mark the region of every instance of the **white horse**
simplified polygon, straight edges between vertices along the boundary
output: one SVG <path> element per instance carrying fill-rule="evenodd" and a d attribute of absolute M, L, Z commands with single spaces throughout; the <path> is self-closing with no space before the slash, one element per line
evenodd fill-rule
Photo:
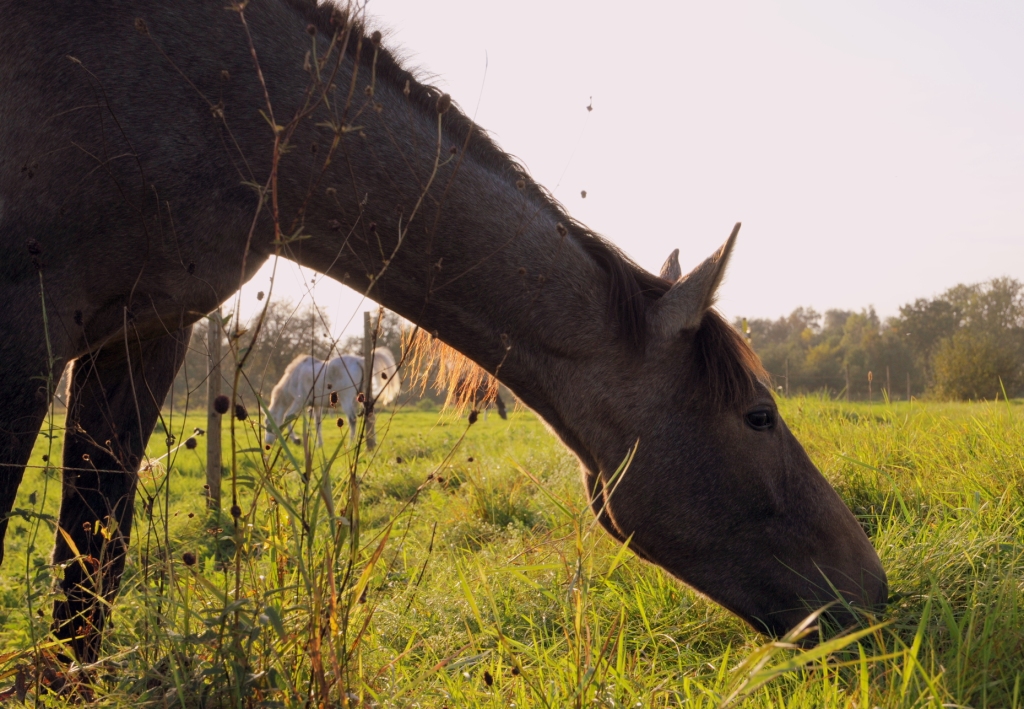
<path fill-rule="evenodd" d="M 321 421 L 325 407 L 337 408 L 344 412 L 349 422 L 350 440 L 354 440 L 358 410 L 357 397 L 363 386 L 364 358 L 352 355 L 343 355 L 325 362 L 309 355 L 300 355 L 290 363 L 272 392 L 269 408 L 269 418 L 282 430 L 287 421 L 290 435 L 295 421 L 288 421 L 304 407 L 311 408 L 315 419 L 318 444 L 323 446 Z M 393 355 L 387 348 L 381 347 L 374 350 L 372 356 L 372 393 L 376 405 L 388 405 L 397 398 L 401 390 L 401 381 Z M 268 424 L 265 437 L 266 444 L 272 444 L 277 436 Z"/>

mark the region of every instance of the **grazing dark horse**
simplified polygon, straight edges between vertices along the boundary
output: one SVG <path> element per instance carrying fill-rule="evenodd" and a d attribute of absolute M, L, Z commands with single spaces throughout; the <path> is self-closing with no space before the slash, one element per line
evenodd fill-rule
<path fill-rule="evenodd" d="M 64 597 L 54 608 L 54 630 L 84 662 L 96 658 L 107 609 L 116 594 L 133 519 L 136 472 L 196 320 L 216 307 L 276 252 L 367 293 L 495 374 L 576 453 L 594 510 L 608 533 L 765 632 L 784 633 L 812 608 L 838 598 L 870 608 L 887 600 L 886 575 L 865 533 L 781 420 L 756 357 L 712 305 L 736 236 L 689 274 L 673 282 L 647 273 L 576 221 L 439 91 L 421 83 L 347 14 L 306 0 L 263 0 L 239 6 L 219 1 L 64 2 L 0 0 L 0 393 L 0 535 L 4 531 L 20 480 L 61 370 L 71 363 L 60 517 L 53 562 L 64 564 Z M 636 453 L 624 477 L 609 480 L 635 444 Z"/>

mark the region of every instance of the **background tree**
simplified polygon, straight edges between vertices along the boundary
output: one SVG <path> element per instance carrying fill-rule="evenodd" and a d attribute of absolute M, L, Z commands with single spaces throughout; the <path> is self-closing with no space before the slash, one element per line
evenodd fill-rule
<path fill-rule="evenodd" d="M 913 396 L 929 394 L 942 398 L 992 398 L 1002 395 L 1002 386 L 1010 396 L 1024 394 L 1024 285 L 1011 278 L 1000 278 L 977 284 L 960 284 L 931 299 L 921 298 L 899 308 L 899 315 L 882 321 L 871 307 L 861 311 L 828 310 L 823 317 L 811 308 L 799 308 L 779 320 L 759 319 L 749 321 L 751 343 L 773 378 L 773 385 L 797 393 L 821 391 L 836 397 L 845 391 L 848 371 L 851 399 L 868 398 L 868 373 L 873 372 L 872 393 L 879 396 L 889 381 L 893 398 L 906 398 L 908 387 Z"/>
<path fill-rule="evenodd" d="M 931 357 L 933 393 L 942 398 L 961 399 L 995 398 L 1004 395 L 1024 394 L 1024 285 L 1012 278 L 999 278 L 980 284 L 956 286 L 940 296 L 950 307 L 956 318 L 956 330 L 938 340 Z"/>

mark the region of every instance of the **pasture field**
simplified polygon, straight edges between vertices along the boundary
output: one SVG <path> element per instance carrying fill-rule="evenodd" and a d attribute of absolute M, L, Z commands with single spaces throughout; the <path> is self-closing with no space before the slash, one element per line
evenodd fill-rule
<path fill-rule="evenodd" d="M 238 524 L 231 518 L 230 429 L 225 416 L 224 512 L 207 512 L 203 494 L 205 437 L 193 451 L 180 445 L 206 417 L 169 412 L 151 440 L 151 458 L 173 451 L 141 476 L 130 559 L 103 662 L 65 677 L 47 659 L 54 572 L 47 564 L 60 492 L 59 476 L 43 459 L 59 460 L 60 438 L 40 437 L 16 505 L 0 576 L 0 682 L 30 705 L 273 707 L 321 706 L 426 707 L 1020 707 L 1024 702 L 1024 409 L 1021 401 L 968 404 L 846 404 L 815 398 L 782 399 L 786 421 L 868 530 L 889 574 L 892 597 L 889 608 L 858 631 L 810 649 L 770 642 L 721 609 L 625 551 L 596 526 L 585 504 L 576 461 L 530 413 L 516 411 L 506 423 L 493 414 L 469 426 L 466 417 L 412 409 L 378 415 L 378 450 L 357 456 L 330 418 L 325 423 L 326 447 L 307 456 L 298 444 L 264 454 L 250 421 L 234 421 Z"/>

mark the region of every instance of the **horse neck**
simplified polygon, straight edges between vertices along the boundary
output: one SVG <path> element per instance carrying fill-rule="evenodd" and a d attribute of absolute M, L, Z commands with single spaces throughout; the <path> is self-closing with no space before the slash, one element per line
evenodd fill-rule
<path fill-rule="evenodd" d="M 351 57 L 339 73 L 338 86 L 356 86 L 355 99 L 341 111 L 355 127 L 339 135 L 326 125 L 329 119 L 338 124 L 338 107 L 321 109 L 298 124 L 290 140 L 293 146 L 328 146 L 337 139 L 337 149 L 321 148 L 311 166 L 309 149 L 292 149 L 280 162 L 282 215 L 301 214 L 302 238 L 291 242 L 281 253 L 361 291 L 425 329 L 493 373 L 547 420 L 578 453 L 581 428 L 573 420 L 584 418 L 589 404 L 601 398 L 593 379 L 607 370 L 620 368 L 626 348 L 617 338 L 618 328 L 609 315 L 610 276 L 588 252 L 577 230 L 557 206 L 453 106 L 440 114 L 437 101 L 422 100 L 424 90 L 400 71 L 376 71 L 371 97 L 360 90 L 370 83 L 370 67 L 353 70 Z"/>

